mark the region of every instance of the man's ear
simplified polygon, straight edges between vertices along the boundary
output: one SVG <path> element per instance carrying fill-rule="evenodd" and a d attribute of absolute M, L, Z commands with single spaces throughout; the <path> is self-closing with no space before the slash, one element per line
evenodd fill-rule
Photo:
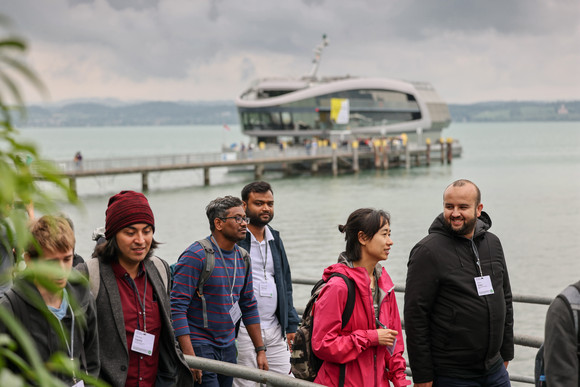
<path fill-rule="evenodd" d="M 216 230 L 221 231 L 223 229 L 222 224 L 222 222 L 220 218 L 215 218 L 214 221 L 214 225 Z"/>
<path fill-rule="evenodd" d="M 241 202 L 243 203 L 242 206 L 244 210 L 245 212 L 247 208 L 247 203 L 245 201 Z"/>

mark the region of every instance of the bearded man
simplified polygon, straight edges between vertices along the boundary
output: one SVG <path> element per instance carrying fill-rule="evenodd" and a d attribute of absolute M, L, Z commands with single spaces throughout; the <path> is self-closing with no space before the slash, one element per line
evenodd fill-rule
<path fill-rule="evenodd" d="M 491 219 L 483 210 L 480 190 L 472 181 L 462 179 L 454 182 L 445 189 L 443 197 L 444 210 L 431 225 L 428 235 L 415 245 L 410 254 L 406 283 L 404 315 L 409 361 L 416 387 L 435 386 L 488 386 L 499 387 L 510 386 L 507 364 L 514 356 L 512 297 L 507 268 L 502 247 L 499 238 L 488 231 L 491 226 Z"/>
<path fill-rule="evenodd" d="M 266 355 L 268 360 L 269 370 L 290 376 L 290 349 L 299 321 L 298 315 L 293 304 L 293 294 L 290 268 L 283 243 L 278 232 L 268 225 L 274 216 L 274 201 L 273 190 L 269 183 L 262 181 L 255 181 L 242 188 L 241 196 L 247 216 L 250 220 L 246 237 L 238 244 L 250 253 L 252 265 L 254 294 L 257 301 L 260 318 L 262 338 L 267 349 Z M 242 323 L 238 337 L 238 363 L 251 367 L 257 367 L 256 359 L 252 354 L 252 342 L 245 327 Z M 251 381 L 240 379 L 234 379 L 234 387 L 251 387 L 259 385 Z"/>

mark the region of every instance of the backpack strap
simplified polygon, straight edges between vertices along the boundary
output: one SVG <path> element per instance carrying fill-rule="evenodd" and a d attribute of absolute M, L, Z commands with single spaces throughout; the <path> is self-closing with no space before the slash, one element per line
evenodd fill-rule
<path fill-rule="evenodd" d="M 91 258 L 85 262 L 89 278 L 89 284 L 90 290 L 95 300 L 98 296 L 100 284 L 100 277 L 99 258 Z"/>
<path fill-rule="evenodd" d="M 152 262 L 155 266 L 160 276 L 165 289 L 168 293 L 170 291 L 171 277 L 170 278 L 171 275 L 168 264 L 163 260 L 160 258 L 156 256 L 152 256 L 151 259 Z M 162 274 L 165 273 L 165 276 Z"/>
<path fill-rule="evenodd" d="M 580 289 L 575 284 L 569 286 L 561 292 L 558 296 L 560 298 L 566 303 L 569 309 L 572 316 L 572 320 L 574 324 L 576 334 L 577 342 L 577 355 L 580 360 Z"/>
<path fill-rule="evenodd" d="M 203 293 L 203 289 L 205 284 L 210 277 L 212 273 L 215 266 L 215 251 L 211 243 L 208 239 L 203 239 L 196 241 L 205 249 L 205 260 L 203 260 L 202 270 L 200 276 L 198 280 L 197 290 L 196 291 L 202 302 L 202 309 L 204 328 L 208 328 L 207 307 L 205 297 Z"/>
<path fill-rule="evenodd" d="M 333 277 L 342 277 L 346 284 L 348 289 L 348 293 L 347 300 L 345 307 L 342 314 L 342 323 L 341 327 L 344 329 L 351 317 L 353 313 L 355 300 L 356 290 L 355 284 L 353 280 L 345 275 L 340 273 L 333 273 L 329 279 Z M 340 387 L 344 386 L 345 382 L 345 372 L 346 364 L 339 364 L 339 385 Z"/>

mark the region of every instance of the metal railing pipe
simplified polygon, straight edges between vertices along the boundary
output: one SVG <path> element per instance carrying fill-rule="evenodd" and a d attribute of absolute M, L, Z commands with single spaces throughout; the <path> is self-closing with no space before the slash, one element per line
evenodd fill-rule
<path fill-rule="evenodd" d="M 291 387 L 309 387 L 322 386 L 319 384 L 313 383 L 303 380 L 294 378 L 270 371 L 265 371 L 240 365 L 194 356 L 185 355 L 185 359 L 189 367 L 196 369 L 202 369 L 207 371 L 229 376 L 241 378 L 270 386 Z"/>

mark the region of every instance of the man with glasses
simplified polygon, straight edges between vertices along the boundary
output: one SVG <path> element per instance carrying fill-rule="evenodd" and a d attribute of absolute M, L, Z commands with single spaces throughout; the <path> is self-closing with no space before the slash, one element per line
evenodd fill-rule
<path fill-rule="evenodd" d="M 261 333 L 257 303 L 253 291 L 253 282 L 251 269 L 247 268 L 243 255 L 248 253 L 235 244 L 246 237 L 248 221 L 243 207 L 243 203 L 238 197 L 226 196 L 212 201 L 206 208 L 206 212 L 210 226 L 211 235 L 206 238 L 209 242 L 198 241 L 189 246 L 181 255 L 175 267 L 173 287 L 171 297 L 173 324 L 176 336 L 184 354 L 189 355 L 236 363 L 236 350 L 235 341 L 237 324 L 242 320 L 253 342 L 258 368 L 268 371 L 268 365 Z M 211 386 L 232 386 L 233 377 L 205 371 L 192 369 L 196 385 Z M 203 286 L 203 295 L 199 292 L 198 284 L 207 262 L 207 250 L 204 243 L 211 247 L 215 256 L 215 265 L 211 274 Z M 206 319 L 201 311 L 205 309 L 207 313 Z"/>
<path fill-rule="evenodd" d="M 267 357 L 270 370 L 286 375 L 290 375 L 290 350 L 299 321 L 298 315 L 293 304 L 293 294 L 290 268 L 283 243 L 278 232 L 268 225 L 274 216 L 274 200 L 272 188 L 269 183 L 262 181 L 255 181 L 245 186 L 242 190 L 241 194 L 246 213 L 250 220 L 245 239 L 238 244 L 249 251 L 251 257 L 254 283 L 254 293 L 257 300 L 261 323 L 262 336 L 267 348 Z M 256 362 L 251 350 L 252 343 L 243 323 L 238 336 L 238 364 L 256 368 Z M 256 387 L 257 383 L 242 379 L 234 379 L 234 387 Z"/>

